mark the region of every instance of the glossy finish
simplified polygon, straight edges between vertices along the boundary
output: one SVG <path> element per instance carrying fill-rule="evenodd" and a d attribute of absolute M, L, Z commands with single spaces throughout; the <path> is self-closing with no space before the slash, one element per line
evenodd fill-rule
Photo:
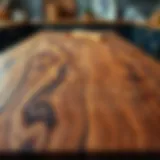
<path fill-rule="evenodd" d="M 48 24 L 43 23 L 33 24 L 17 24 L 13 25 L 10 27 L 4 27 L 0 29 L 0 52 L 2 53 L 3 50 L 8 48 L 19 42 L 29 36 L 39 31 L 39 30 L 48 29 L 58 31 L 68 31 L 76 29 L 84 29 L 89 30 L 104 31 L 111 30 L 115 31 L 125 38 L 138 47 L 142 49 L 149 55 L 157 59 L 160 59 L 160 29 L 154 29 L 148 26 L 142 25 L 143 26 L 130 23 L 123 23 L 100 22 L 87 23 L 77 22 L 71 22 L 65 23 L 67 22 L 60 22 L 62 23 Z"/>
<path fill-rule="evenodd" d="M 108 151 L 112 150 L 117 151 L 135 151 L 160 150 L 160 129 L 159 125 L 160 117 L 160 64 L 156 61 L 148 57 L 140 50 L 116 34 L 111 32 L 98 33 L 84 32 L 65 33 L 51 32 L 42 32 L 32 37 L 4 54 L 0 58 L 0 102 L 1 106 L 0 123 L 0 150 L 33 151 Z"/>

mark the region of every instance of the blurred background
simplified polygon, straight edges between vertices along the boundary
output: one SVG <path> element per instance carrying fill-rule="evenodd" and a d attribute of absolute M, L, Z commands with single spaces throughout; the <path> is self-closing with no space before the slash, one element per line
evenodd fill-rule
<path fill-rule="evenodd" d="M 36 32 L 40 29 L 48 28 L 55 29 L 91 29 L 102 30 L 111 29 L 117 32 L 134 44 L 139 47 L 143 49 L 150 55 L 160 60 L 160 0 L 0 0 L 0 51 L 17 42 L 22 40 L 32 33 Z"/>
<path fill-rule="evenodd" d="M 159 25 L 160 17 L 159 11 L 160 7 L 160 0 L 0 0 L 0 21 L 9 20 L 16 21 L 31 21 L 35 22 L 40 21 L 50 22 L 71 21 L 75 20 L 78 21 L 87 21 L 91 20 L 102 21 L 107 20 L 114 21 L 118 21 L 122 20 L 126 21 L 145 22 L 151 21 L 153 18 Z"/>

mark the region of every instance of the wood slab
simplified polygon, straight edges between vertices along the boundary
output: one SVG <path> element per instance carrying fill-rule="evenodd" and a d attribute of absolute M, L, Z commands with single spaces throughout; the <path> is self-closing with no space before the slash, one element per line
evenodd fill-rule
<path fill-rule="evenodd" d="M 112 32 L 103 33 L 75 31 L 70 33 L 45 31 L 35 35 L 9 50 L 4 54 L 0 56 L 0 151 L 51 151 L 55 152 L 68 151 L 74 152 L 79 151 L 87 151 L 91 152 L 100 151 L 150 151 L 160 150 L 160 66 L 158 62 L 146 56 L 142 51 L 119 36 Z"/>

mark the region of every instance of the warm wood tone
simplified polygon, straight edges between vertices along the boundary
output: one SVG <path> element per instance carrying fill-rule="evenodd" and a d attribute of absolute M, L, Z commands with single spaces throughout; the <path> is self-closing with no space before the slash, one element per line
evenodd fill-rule
<path fill-rule="evenodd" d="M 92 33 L 86 32 L 82 33 L 76 32 L 74 34 L 64 33 L 45 32 L 32 37 L 0 57 L 0 100 L 1 104 L 0 127 L 0 150 L 6 150 L 53 151 L 77 151 L 82 150 L 93 151 L 116 150 L 160 150 L 160 129 L 159 125 L 160 119 L 160 67 L 159 63 L 142 54 L 143 52 L 113 33 Z"/>

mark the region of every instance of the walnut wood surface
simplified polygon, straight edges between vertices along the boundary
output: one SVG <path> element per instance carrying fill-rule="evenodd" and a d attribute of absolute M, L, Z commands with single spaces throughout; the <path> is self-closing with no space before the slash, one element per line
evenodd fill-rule
<path fill-rule="evenodd" d="M 68 33 L 41 32 L 3 54 L 0 58 L 0 150 L 31 151 L 85 151 L 128 150 L 160 150 L 160 67 L 159 63 L 143 54 L 142 51 L 112 32 L 104 33 L 78 32 Z"/>

